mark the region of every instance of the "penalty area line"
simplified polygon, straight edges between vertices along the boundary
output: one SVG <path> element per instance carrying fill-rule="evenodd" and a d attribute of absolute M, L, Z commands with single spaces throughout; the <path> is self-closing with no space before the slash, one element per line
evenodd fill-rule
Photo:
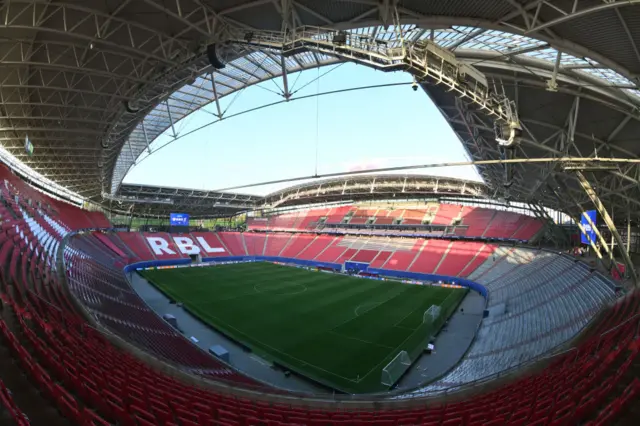
<path fill-rule="evenodd" d="M 392 347 L 373 342 L 362 339 L 356 337 L 343 334 L 333 331 L 329 331 L 329 333 L 345 338 L 358 341 L 375 346 L 378 346 L 387 349 L 395 349 Z"/>

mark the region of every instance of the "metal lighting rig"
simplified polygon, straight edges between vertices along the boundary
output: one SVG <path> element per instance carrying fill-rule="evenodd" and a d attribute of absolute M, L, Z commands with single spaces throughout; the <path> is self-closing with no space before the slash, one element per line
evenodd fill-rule
<path fill-rule="evenodd" d="M 305 26 L 277 31 L 233 30 L 229 33 L 226 43 L 235 44 L 280 52 L 285 57 L 291 56 L 307 51 L 335 57 L 345 60 L 366 65 L 385 72 L 396 71 L 408 72 L 414 79 L 413 89 L 417 90 L 418 84 L 429 84 L 441 86 L 461 100 L 494 119 L 495 139 L 499 146 L 510 152 L 506 157 L 513 158 L 513 151 L 519 144 L 522 131 L 515 104 L 501 91 L 490 85 L 484 74 L 471 65 L 458 61 L 455 54 L 431 40 L 417 37 L 409 31 L 404 32 L 401 25 L 396 24 L 392 33 L 378 33 L 374 36 L 357 32 L 310 26 Z"/>

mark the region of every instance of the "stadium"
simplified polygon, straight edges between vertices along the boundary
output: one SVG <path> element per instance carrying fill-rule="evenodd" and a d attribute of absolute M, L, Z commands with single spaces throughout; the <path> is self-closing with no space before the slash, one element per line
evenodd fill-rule
<path fill-rule="evenodd" d="M 14 0 L 0 3 L 1 28 L 0 269 L 0 425 L 250 426 L 309 425 L 377 426 L 636 425 L 640 390 L 640 301 L 636 268 L 640 252 L 640 52 L 640 5 L 635 0 L 452 0 L 444 2 L 409 0 L 110 0 L 105 2 Z M 189 141 L 215 140 L 214 150 Z"/>

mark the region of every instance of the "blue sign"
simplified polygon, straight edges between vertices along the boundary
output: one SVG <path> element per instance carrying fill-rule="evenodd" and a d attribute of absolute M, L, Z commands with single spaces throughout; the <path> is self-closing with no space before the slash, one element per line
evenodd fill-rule
<path fill-rule="evenodd" d="M 590 241 L 596 243 L 596 235 L 595 231 L 592 227 L 587 218 L 587 215 L 591 220 L 591 224 L 592 222 L 595 227 L 596 223 L 596 210 L 585 211 L 581 217 L 581 224 L 585 230 L 581 235 L 581 242 L 584 244 L 590 244 Z"/>
<path fill-rule="evenodd" d="M 173 226 L 189 226 L 189 216 L 188 214 L 180 213 L 170 213 L 170 225 Z"/>

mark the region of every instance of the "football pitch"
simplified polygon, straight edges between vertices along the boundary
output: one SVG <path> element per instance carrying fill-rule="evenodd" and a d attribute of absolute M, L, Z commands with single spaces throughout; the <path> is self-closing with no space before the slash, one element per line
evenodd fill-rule
<path fill-rule="evenodd" d="M 349 393 L 361 393 L 388 390 L 381 382 L 382 369 L 402 350 L 406 350 L 413 362 L 424 348 L 431 334 L 435 334 L 456 308 L 468 290 L 405 284 L 392 281 L 381 281 L 306 270 L 299 268 L 262 262 L 219 265 L 208 267 L 147 270 L 141 274 L 172 299 L 183 304 L 188 310 L 215 329 L 240 342 L 262 357 L 337 390 Z M 435 323 L 423 323 L 424 312 L 432 305 L 441 306 L 441 315 Z"/>

